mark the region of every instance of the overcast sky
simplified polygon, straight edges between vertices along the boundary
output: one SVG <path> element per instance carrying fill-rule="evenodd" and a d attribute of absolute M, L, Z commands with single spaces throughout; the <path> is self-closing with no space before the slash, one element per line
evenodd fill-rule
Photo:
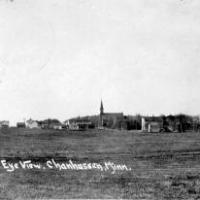
<path fill-rule="evenodd" d="M 42 119 L 50 117 L 62 120 L 77 116 L 99 114 L 100 100 L 103 99 L 105 111 L 110 112 L 123 112 L 127 114 L 134 114 L 138 113 L 151 115 L 183 113 L 194 114 L 200 114 L 200 96 L 199 92 L 200 76 L 200 0 L 67 0 L 16 0 L 12 1 L 0 0 L 0 120 L 7 119 L 14 123 L 25 118 Z"/>

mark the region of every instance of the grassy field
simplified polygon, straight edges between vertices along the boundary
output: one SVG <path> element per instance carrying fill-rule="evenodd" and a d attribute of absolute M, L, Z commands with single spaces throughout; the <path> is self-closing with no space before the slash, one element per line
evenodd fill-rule
<path fill-rule="evenodd" d="M 98 130 L 86 131 L 88 132 L 41 130 L 34 130 L 10 128 L 0 131 L 0 157 L 11 163 L 15 163 L 19 161 L 30 160 L 34 162 L 43 163 L 53 158 L 58 162 L 66 162 L 71 160 L 75 163 L 97 163 L 112 162 L 118 164 L 124 164 L 129 167 L 132 171 L 117 171 L 113 174 L 109 169 L 108 171 L 88 170 L 60 170 L 55 168 L 51 169 L 18 169 L 10 173 L 0 164 L 0 199 L 44 199 L 93 198 L 148 199 L 200 199 L 200 133 L 166 133 L 158 134 L 140 133 L 124 131 Z"/>

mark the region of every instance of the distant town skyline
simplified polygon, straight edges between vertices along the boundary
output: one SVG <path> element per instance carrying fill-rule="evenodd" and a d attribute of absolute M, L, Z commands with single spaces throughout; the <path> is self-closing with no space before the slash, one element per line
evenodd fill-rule
<path fill-rule="evenodd" d="M 0 120 L 9 120 L 11 124 L 31 118 L 40 120 L 52 117 L 63 121 L 71 117 L 98 114 L 101 100 L 103 100 L 105 112 L 122 112 L 126 114 L 133 114 L 152 115 L 184 113 L 194 115 L 200 114 L 200 97 L 199 93 L 200 79 L 200 63 L 199 59 L 200 55 L 200 12 L 200 1 L 196 0 L 190 1 L 180 1 L 168 0 L 164 1 L 154 0 L 57 0 L 23 0 L 7 1 L 1 0 L 0 6 Z"/>

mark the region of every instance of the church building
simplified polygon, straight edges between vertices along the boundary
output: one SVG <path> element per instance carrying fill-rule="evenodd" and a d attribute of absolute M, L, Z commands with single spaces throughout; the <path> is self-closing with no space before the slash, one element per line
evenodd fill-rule
<path fill-rule="evenodd" d="M 99 128 L 104 128 L 121 129 L 127 129 L 126 118 L 126 116 L 124 116 L 123 112 L 115 113 L 108 113 L 104 112 L 103 102 L 101 101 L 100 109 L 99 122 Z"/>

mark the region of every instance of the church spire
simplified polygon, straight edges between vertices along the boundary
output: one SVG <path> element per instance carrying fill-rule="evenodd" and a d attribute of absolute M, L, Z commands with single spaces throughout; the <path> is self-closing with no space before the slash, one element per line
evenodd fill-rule
<path fill-rule="evenodd" d="M 101 116 L 104 112 L 104 109 L 102 100 L 101 99 L 100 112 Z"/>
<path fill-rule="evenodd" d="M 104 112 L 103 103 L 101 99 L 100 111 L 99 120 L 99 127 L 103 127 L 103 118 Z"/>

